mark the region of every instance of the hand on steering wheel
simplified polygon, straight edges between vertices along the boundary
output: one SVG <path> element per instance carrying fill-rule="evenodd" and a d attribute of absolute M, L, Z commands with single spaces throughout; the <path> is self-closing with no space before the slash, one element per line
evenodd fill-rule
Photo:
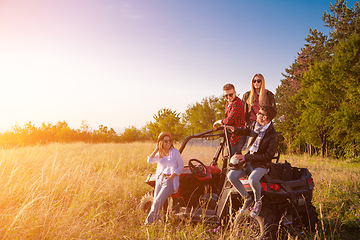
<path fill-rule="evenodd" d="M 193 175 L 203 178 L 203 177 L 207 176 L 208 172 L 208 171 L 205 165 L 200 161 L 196 159 L 190 159 L 188 163 L 190 171 L 191 171 Z"/>

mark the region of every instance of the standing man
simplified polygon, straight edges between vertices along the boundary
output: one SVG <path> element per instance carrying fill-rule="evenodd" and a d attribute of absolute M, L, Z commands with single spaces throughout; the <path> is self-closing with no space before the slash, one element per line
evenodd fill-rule
<path fill-rule="evenodd" d="M 225 118 L 221 120 L 216 121 L 213 125 L 214 129 L 219 125 L 225 125 L 232 126 L 237 128 L 245 126 L 244 106 L 242 100 L 236 96 L 235 88 L 233 84 L 225 84 L 223 87 L 223 95 L 227 100 L 225 108 Z M 246 141 L 240 139 L 240 137 L 233 134 L 230 139 L 231 154 L 233 155 L 235 152 L 240 153 Z"/>
<path fill-rule="evenodd" d="M 242 135 L 249 136 L 249 143 L 244 155 L 234 155 L 230 160 L 229 166 L 231 170 L 228 173 L 228 178 L 233 185 L 244 199 L 244 203 L 242 209 L 240 210 L 242 213 L 246 211 L 254 201 L 254 199 L 248 193 L 239 179 L 250 174 L 248 178 L 251 187 L 254 193 L 255 200 L 255 205 L 250 214 L 253 217 L 258 216 L 261 210 L 262 205 L 261 198 L 261 191 L 262 187 L 260 181 L 263 176 L 269 172 L 270 164 L 278 148 L 278 135 L 271 120 L 276 116 L 276 108 L 273 106 L 267 105 L 265 106 L 260 106 L 260 109 L 257 114 L 257 122 L 252 122 L 244 127 L 240 128 L 235 128 L 231 126 L 224 126 L 236 135 Z M 247 163 L 248 174 L 243 168 L 243 163 Z"/>

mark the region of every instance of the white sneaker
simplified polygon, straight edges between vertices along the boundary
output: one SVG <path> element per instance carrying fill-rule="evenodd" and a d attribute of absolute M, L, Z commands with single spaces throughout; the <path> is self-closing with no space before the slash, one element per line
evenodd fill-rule
<path fill-rule="evenodd" d="M 240 214 L 243 214 L 252 204 L 254 202 L 252 197 L 251 196 L 247 198 L 244 200 L 244 203 L 241 209 L 240 210 Z"/>
<path fill-rule="evenodd" d="M 259 215 L 262 207 L 262 201 L 260 200 L 256 202 L 255 203 L 254 208 L 252 210 L 250 214 L 250 216 L 254 218 Z"/>

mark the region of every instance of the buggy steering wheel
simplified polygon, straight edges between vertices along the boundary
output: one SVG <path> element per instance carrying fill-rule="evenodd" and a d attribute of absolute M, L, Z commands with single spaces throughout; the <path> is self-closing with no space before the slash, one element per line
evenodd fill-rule
<path fill-rule="evenodd" d="M 203 178 L 203 177 L 207 176 L 208 171 L 205 165 L 200 161 L 196 159 L 190 159 L 188 163 L 189 167 L 190 170 L 193 175 L 199 177 Z"/>

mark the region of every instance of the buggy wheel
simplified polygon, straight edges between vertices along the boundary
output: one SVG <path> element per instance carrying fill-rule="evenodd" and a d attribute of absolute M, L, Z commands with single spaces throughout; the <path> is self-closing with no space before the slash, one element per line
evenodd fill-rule
<path fill-rule="evenodd" d="M 275 216 L 269 209 L 263 208 L 260 213 L 260 215 L 254 218 L 250 217 L 247 213 L 243 214 L 237 213 L 234 223 L 232 231 L 233 237 L 236 239 L 276 239 L 276 234 L 278 226 Z"/>
<path fill-rule="evenodd" d="M 318 215 L 315 208 L 311 203 L 309 206 L 308 204 L 308 209 L 306 216 L 307 222 L 305 222 L 305 224 L 307 228 L 310 232 L 314 232 L 315 230 L 316 223 L 318 222 Z"/>
<path fill-rule="evenodd" d="M 151 190 L 143 196 L 140 202 L 139 209 L 140 207 L 140 210 L 147 214 L 149 213 L 152 205 L 154 201 L 154 190 Z M 162 209 L 166 211 L 168 207 L 168 199 L 167 199 L 164 204 Z"/>
<path fill-rule="evenodd" d="M 140 207 L 140 210 L 147 214 L 149 213 L 154 200 L 154 190 L 152 190 L 145 194 L 141 199 L 139 209 Z"/>

